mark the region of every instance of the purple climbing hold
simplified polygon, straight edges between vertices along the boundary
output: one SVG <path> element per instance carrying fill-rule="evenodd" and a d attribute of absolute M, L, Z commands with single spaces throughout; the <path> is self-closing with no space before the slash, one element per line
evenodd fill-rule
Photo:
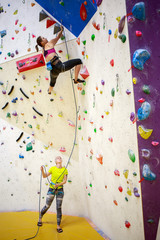
<path fill-rule="evenodd" d="M 133 122 L 135 118 L 135 113 L 133 112 L 131 112 L 130 116 L 130 120 Z"/>
<path fill-rule="evenodd" d="M 102 2 L 102 0 L 96 0 L 97 6 L 101 6 L 100 5 Z"/>
<path fill-rule="evenodd" d="M 19 54 L 18 50 L 16 50 L 15 53 L 17 56 Z"/>
<path fill-rule="evenodd" d="M 131 92 L 128 88 L 126 91 L 127 96 L 128 95 L 132 94 L 131 93 Z"/>
<path fill-rule="evenodd" d="M 105 81 L 103 80 L 101 80 L 101 84 L 104 85 L 105 85 Z"/>
<path fill-rule="evenodd" d="M 11 54 L 12 59 L 15 55 L 14 53 L 11 53 Z"/>
<path fill-rule="evenodd" d="M 136 197 L 140 197 L 140 194 L 138 193 L 138 189 L 135 187 L 133 191 L 134 191 L 135 198 Z"/>
<path fill-rule="evenodd" d="M 6 90 L 2 90 L 2 93 L 5 94 L 6 94 Z"/>

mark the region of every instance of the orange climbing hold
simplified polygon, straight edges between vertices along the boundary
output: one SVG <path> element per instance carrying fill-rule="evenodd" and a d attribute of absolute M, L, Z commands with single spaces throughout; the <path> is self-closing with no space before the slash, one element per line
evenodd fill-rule
<path fill-rule="evenodd" d="M 85 65 L 81 70 L 80 73 L 80 74 L 85 80 L 89 75 L 89 73 Z"/>
<path fill-rule="evenodd" d="M 101 154 L 97 154 L 96 158 L 102 166 L 103 163 L 103 156 Z"/>

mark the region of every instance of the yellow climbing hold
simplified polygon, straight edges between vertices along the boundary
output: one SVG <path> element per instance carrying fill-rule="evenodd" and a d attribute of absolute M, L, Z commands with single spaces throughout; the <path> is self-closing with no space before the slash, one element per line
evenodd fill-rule
<path fill-rule="evenodd" d="M 64 116 L 63 115 L 63 113 L 61 112 L 57 115 L 60 117 Z"/>
<path fill-rule="evenodd" d="M 137 82 L 137 78 L 134 77 L 133 80 L 133 84 L 136 84 Z"/>
<path fill-rule="evenodd" d="M 132 194 L 131 190 L 128 188 L 127 189 L 127 194 L 131 196 Z"/>
<path fill-rule="evenodd" d="M 116 18 L 116 19 L 118 22 L 119 23 L 121 19 L 120 15 L 119 17 Z"/>
<path fill-rule="evenodd" d="M 18 10 L 17 10 L 12 14 L 15 15 L 18 13 Z"/>
<path fill-rule="evenodd" d="M 114 33 L 114 38 L 116 39 L 118 36 L 118 29 L 116 29 Z"/>
<path fill-rule="evenodd" d="M 139 125 L 138 127 L 138 131 L 141 137 L 145 139 L 148 139 L 151 135 L 153 131 L 153 129 L 147 129 L 142 126 L 143 125 Z"/>

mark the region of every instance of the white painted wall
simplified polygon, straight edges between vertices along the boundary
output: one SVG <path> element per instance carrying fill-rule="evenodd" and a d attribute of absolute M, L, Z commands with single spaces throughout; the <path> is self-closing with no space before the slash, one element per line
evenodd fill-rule
<path fill-rule="evenodd" d="M 118 24 L 116 17 L 126 15 L 125 0 L 112 1 L 104 0 L 93 18 L 101 27 L 100 32 L 93 28 L 91 21 L 80 35 L 81 43 L 79 47 L 75 40 L 67 42 L 71 58 L 78 57 L 84 58 L 81 54 L 83 47 L 82 41 L 86 39 L 86 53 L 89 57 L 83 60 L 90 74 L 86 86 L 82 86 L 86 93 L 83 97 L 75 85 L 78 102 L 80 119 L 77 125 L 82 127 L 78 132 L 77 144 L 69 168 L 69 178 L 73 182 L 65 184 L 65 198 L 63 206 L 63 213 L 88 217 L 113 240 L 121 239 L 140 240 L 144 239 L 142 209 L 141 197 L 137 199 L 133 193 L 133 188 L 137 187 L 141 195 L 141 189 L 138 181 L 140 180 L 136 125 L 130 121 L 130 113 L 134 111 L 134 98 L 131 72 L 127 73 L 131 65 L 130 58 L 127 23 L 124 30 L 128 40 L 124 44 L 113 36 Z M 38 210 L 38 194 L 40 173 L 39 168 L 42 163 L 52 167 L 54 158 L 58 153 L 61 146 L 66 147 L 66 153 L 62 155 L 66 164 L 72 147 L 74 136 L 74 128 L 68 126 L 68 119 L 75 121 L 75 112 L 73 95 L 69 72 L 61 74 L 58 79 L 52 96 L 47 95 L 48 82 L 44 78 L 50 76 L 45 67 L 25 72 L 26 80 L 21 79 L 23 74 L 17 75 L 15 60 L 0 65 L 4 68 L 0 73 L 0 81 L 4 81 L 4 86 L 0 86 L 1 91 L 5 88 L 8 79 L 7 93 L 13 84 L 15 88 L 11 96 L 1 94 L 1 107 L 9 100 L 9 105 L 6 109 L 0 112 L 1 120 L 1 138 L 5 144 L 1 146 L 1 161 L 3 165 L 1 177 L 1 188 L 4 194 L 1 200 L 1 211 L 6 211 L 27 209 Z M 30 136 L 33 130 L 35 131 L 35 152 L 26 152 L 23 140 Z M 116 73 L 119 73 L 119 91 L 115 93 L 115 97 L 111 97 L 111 89 L 116 87 Z M 15 117 L 6 120 L 6 112 L 18 111 L 19 116 L 17 124 Z M 64 43 L 56 46 L 56 50 L 62 49 L 62 61 L 66 60 L 66 52 Z M 43 113 L 44 117 L 38 116 L 34 121 L 32 106 L 34 106 Z M 128 149 L 132 149 L 136 156 L 136 162 L 132 163 L 128 156 Z M 15 140 L 22 130 L 26 133 L 20 143 L 16 143 Z M 100 152 L 103 156 L 103 166 L 99 163 L 95 156 Z M 25 99 L 19 91 L 20 86 L 31 99 Z M 45 185 L 46 181 L 44 179 L 42 196 L 45 196 L 48 186 Z M 106 13 L 106 29 L 103 31 L 103 13 Z M 129 175 L 127 181 L 123 175 L 123 171 L 129 169 Z M 113 30 L 109 44 L 108 42 L 108 29 Z M 53 145 L 46 151 L 43 146 L 48 144 L 52 141 Z M 132 224 L 128 230 L 125 226 L 126 219 Z M 20 151 L 26 156 L 23 160 L 18 158 Z M 114 175 L 114 169 L 119 169 L 120 177 Z M 127 195 L 127 186 L 132 190 L 132 196 Z M 46 125 L 47 113 L 54 116 L 49 118 L 49 123 Z M 18 103 L 10 103 L 14 97 L 18 97 Z M 114 67 L 109 66 L 112 58 L 115 63 Z M 58 117 L 60 110 L 64 115 L 63 119 Z M 93 108 L 93 94 L 95 94 L 95 108 Z M 124 188 L 121 194 L 118 189 L 119 185 Z M 127 89 L 131 89 L 131 96 L 126 94 Z M 95 34 L 95 41 L 91 40 L 91 34 Z M 36 80 L 41 75 L 40 86 Z M 113 200 L 117 200 L 118 206 L 114 205 Z M 107 138 L 113 137 L 112 144 Z M 28 124 L 32 124 L 33 129 L 28 128 Z M 40 130 L 35 129 L 38 122 Z M 109 105 L 113 99 L 113 108 Z M 92 160 L 90 157 L 92 148 L 93 152 Z M 136 177 L 132 176 L 134 172 L 138 173 Z M 100 85 L 103 78 L 105 85 Z M 24 98 L 23 102 L 19 101 L 20 97 Z M 54 98 L 54 102 L 50 102 L 50 98 Z M 29 92 L 34 90 L 34 96 Z M 103 125 L 103 131 L 98 130 Z M 87 141 L 90 135 L 91 142 Z M 7 130 L 2 130 L 5 125 Z M 18 148 L 21 143 L 23 148 Z M 60 101 L 61 95 L 64 101 Z M 124 198 L 128 197 L 128 203 Z M 83 111 L 88 110 L 86 115 Z M 20 113 L 25 112 L 23 117 Z M 96 134 L 94 128 L 98 129 Z M 41 88 L 42 93 L 38 93 Z M 31 177 L 27 174 L 31 172 Z M 14 129 L 10 130 L 11 125 Z M 45 198 L 41 203 L 44 204 Z M 105 115 L 107 110 L 109 114 Z"/>

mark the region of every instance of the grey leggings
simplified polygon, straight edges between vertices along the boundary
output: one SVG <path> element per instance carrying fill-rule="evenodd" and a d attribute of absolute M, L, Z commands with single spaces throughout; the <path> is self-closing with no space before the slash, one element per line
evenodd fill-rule
<path fill-rule="evenodd" d="M 46 205 L 42 208 L 40 215 L 40 218 L 44 217 L 43 216 L 47 211 L 50 207 L 55 197 L 56 194 L 56 202 L 57 218 L 57 225 L 60 225 L 62 216 L 62 209 L 61 211 L 62 202 L 64 194 L 63 188 L 55 190 L 51 188 L 50 187 L 47 193 L 46 201 Z"/>
<path fill-rule="evenodd" d="M 53 65 L 52 66 L 52 70 L 50 72 L 50 86 L 53 87 L 55 86 L 58 75 L 63 72 L 67 71 L 71 69 L 77 65 L 82 64 L 82 63 L 81 59 L 71 59 L 73 60 L 69 60 L 65 62 L 63 62 L 63 63 L 59 60 L 57 64 Z"/>

